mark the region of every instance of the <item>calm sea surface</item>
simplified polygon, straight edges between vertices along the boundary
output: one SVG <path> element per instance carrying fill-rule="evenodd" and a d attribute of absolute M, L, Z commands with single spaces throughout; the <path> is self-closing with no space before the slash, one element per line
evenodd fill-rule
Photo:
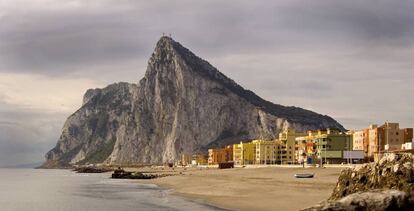
<path fill-rule="evenodd" d="M 19 210 L 25 211 L 50 210 L 54 211 L 67 210 L 116 211 L 129 210 L 217 210 L 216 208 L 206 205 L 196 203 L 171 195 L 168 190 L 161 189 L 154 185 L 141 185 L 125 180 L 113 180 L 108 178 L 110 174 L 77 174 L 67 170 L 46 170 L 24 169 L 0 169 L 0 210 L 10 211 Z"/>

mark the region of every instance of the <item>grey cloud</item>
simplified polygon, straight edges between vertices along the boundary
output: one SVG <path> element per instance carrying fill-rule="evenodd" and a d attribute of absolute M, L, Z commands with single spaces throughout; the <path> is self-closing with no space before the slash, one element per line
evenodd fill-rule
<path fill-rule="evenodd" d="M 12 14 L 3 21 L 10 25 L 2 27 L 0 30 L 2 42 L 0 52 L 2 65 L 9 66 L 12 70 L 35 71 L 48 74 L 65 74 L 65 72 L 70 72 L 69 68 L 75 69 L 81 67 L 85 68 L 96 63 L 104 64 L 116 61 L 120 62 L 130 60 L 143 54 L 142 46 L 145 46 L 139 35 L 138 26 L 133 27 L 131 24 L 133 21 L 124 16 L 117 16 L 123 14 L 102 13 L 94 14 L 74 11 L 68 14 L 62 14 L 58 12 L 47 14 L 31 14 L 22 21 L 19 21 L 21 17 L 16 17 Z"/>
<path fill-rule="evenodd" d="M 304 80 L 299 82 L 295 80 L 273 80 L 271 81 L 267 79 L 262 79 L 263 84 L 261 87 L 262 92 L 263 91 L 267 93 L 265 95 L 283 96 L 298 97 L 316 98 L 320 99 L 321 98 L 327 98 L 332 97 L 334 89 L 331 83 L 327 82 L 315 81 Z M 279 102 L 276 99 L 275 102 Z"/>
<path fill-rule="evenodd" d="M 412 10 L 414 7 L 414 3 L 409 1 L 335 1 L 324 0 L 320 1 L 313 1 L 290 4 L 280 11 L 283 14 L 277 17 L 281 17 L 285 27 L 299 29 L 298 31 L 306 31 L 305 36 L 319 35 L 328 42 L 333 39 L 338 38 L 345 38 L 351 42 L 355 40 L 364 45 L 368 45 L 375 41 L 388 42 L 388 44 L 404 41 L 403 44 L 412 43 L 412 35 L 414 31 L 412 24 L 414 17 Z"/>
<path fill-rule="evenodd" d="M 412 44 L 414 34 L 412 24 L 414 16 L 411 12 L 414 3 L 406 2 L 391 3 L 386 1 L 314 1 L 310 2 L 294 1 L 212 1 L 206 2 L 182 1 L 178 2 L 164 1 L 156 1 L 148 3 L 129 1 L 86 1 L 100 6 L 89 6 L 85 4 L 75 9 L 59 10 L 42 10 L 40 5 L 35 9 L 23 12 L 7 11 L 0 27 L 0 59 L 2 67 L 0 71 L 35 71 L 39 73 L 51 75 L 64 75 L 74 72 L 94 72 L 94 65 L 122 64 L 137 61 L 145 61 L 149 56 L 156 40 L 162 32 L 171 33 L 180 41 L 210 57 L 237 52 L 251 53 L 260 52 L 282 52 L 287 49 L 300 49 L 307 46 L 322 48 L 337 44 L 344 46 L 360 45 L 372 46 L 373 41 L 384 41 L 380 44 L 389 45 L 395 43 Z"/>

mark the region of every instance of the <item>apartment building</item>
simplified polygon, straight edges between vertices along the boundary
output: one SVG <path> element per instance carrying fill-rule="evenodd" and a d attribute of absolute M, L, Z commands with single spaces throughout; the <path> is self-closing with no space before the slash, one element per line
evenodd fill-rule
<path fill-rule="evenodd" d="M 280 147 L 280 152 L 278 152 L 282 155 L 280 157 L 281 163 L 291 164 L 292 163 L 297 163 L 297 156 L 296 149 L 297 149 L 295 140 L 297 137 L 301 137 L 306 136 L 306 133 L 299 132 L 293 129 L 290 129 L 290 128 L 283 131 L 279 134 Z"/>
<path fill-rule="evenodd" d="M 217 149 L 209 149 L 208 152 L 208 165 L 216 165 L 220 163 L 223 163 L 228 162 L 233 160 L 233 147 L 234 146 L 230 145 L 223 148 Z"/>
<path fill-rule="evenodd" d="M 368 137 L 369 141 L 368 152 L 368 156 L 370 159 L 379 160 L 379 155 L 384 152 L 389 151 L 401 150 L 406 143 L 411 143 L 413 138 L 413 128 L 406 128 L 402 129 L 399 127 L 399 123 L 394 123 L 386 122 L 379 127 L 376 125 L 371 125 L 369 129 Z"/>
<path fill-rule="evenodd" d="M 369 128 L 364 128 L 366 129 L 358 130 L 354 131 L 352 135 L 353 137 L 353 146 L 352 150 L 357 151 L 363 151 L 364 153 L 364 157 L 368 157 L 369 138 Z"/>
<path fill-rule="evenodd" d="M 281 145 L 279 141 L 273 141 L 257 140 L 253 140 L 251 143 L 255 145 L 255 159 L 254 164 L 275 164 L 279 162 L 280 162 L 281 156 Z"/>
<path fill-rule="evenodd" d="M 250 143 L 246 143 L 240 142 L 240 144 L 234 144 L 233 147 L 233 159 L 234 163 L 238 165 L 253 164 L 255 163 L 256 155 L 255 157 L 256 152 L 255 148 L 256 144 L 249 142 Z"/>
<path fill-rule="evenodd" d="M 296 158 L 299 162 L 304 159 L 308 164 L 313 163 L 321 162 L 328 163 L 340 163 L 344 162 L 344 151 L 350 151 L 353 149 L 352 142 L 352 135 L 343 132 L 339 130 L 333 129 L 324 129 L 326 130 L 308 131 L 308 136 L 299 137 L 295 139 L 297 152 L 296 153 Z"/>

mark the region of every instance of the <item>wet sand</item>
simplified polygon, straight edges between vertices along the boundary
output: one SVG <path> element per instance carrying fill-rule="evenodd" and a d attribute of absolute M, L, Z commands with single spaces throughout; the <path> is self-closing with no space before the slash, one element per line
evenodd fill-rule
<path fill-rule="evenodd" d="M 175 175 L 146 181 L 140 180 L 139 183 L 152 183 L 164 188 L 173 189 L 174 193 L 196 201 L 213 205 L 229 209 L 242 210 L 297 210 L 311 206 L 329 197 L 337 181 L 340 172 L 343 168 L 297 168 L 293 168 L 270 166 L 265 167 L 239 168 L 221 170 L 210 168 L 184 168 L 166 169 L 158 171 Z M 296 173 L 315 173 L 315 178 L 309 179 L 299 179 L 292 177 Z"/>

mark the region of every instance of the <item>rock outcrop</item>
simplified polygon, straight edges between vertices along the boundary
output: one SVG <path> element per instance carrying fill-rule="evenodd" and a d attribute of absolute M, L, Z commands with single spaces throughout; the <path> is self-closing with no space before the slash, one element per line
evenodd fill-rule
<path fill-rule="evenodd" d="M 303 210 L 305 211 L 391 211 L 395 210 L 404 211 L 411 211 L 414 206 L 414 201 L 411 200 L 409 194 L 403 191 L 395 190 L 373 190 L 364 192 L 354 193 L 347 196 L 336 201 L 330 201 L 324 202 L 314 207 Z"/>
<path fill-rule="evenodd" d="M 342 171 L 337 184 L 329 200 L 336 200 L 353 193 L 376 189 L 394 189 L 403 191 L 409 193 L 414 193 L 414 156 L 410 154 L 389 154 L 385 156 L 378 162 L 366 164 L 350 169 L 346 169 Z"/>
<path fill-rule="evenodd" d="M 75 164 L 97 163 L 120 164 L 144 163 L 159 164 L 176 160 L 184 153 L 204 152 L 208 147 L 217 147 L 243 140 L 256 138 L 267 139 L 274 139 L 282 129 L 289 127 L 302 131 L 311 129 L 328 128 L 335 128 L 344 129 L 340 124 L 330 117 L 296 107 L 288 107 L 271 103 L 264 100 L 252 92 L 243 88 L 227 77 L 207 62 L 198 57 L 180 44 L 169 37 L 162 37 L 158 42 L 154 52 L 149 60 L 145 77 L 137 84 L 119 83 L 110 85 L 106 88 L 88 90 L 85 95 L 82 107 L 68 118 L 64 125 L 61 136 L 56 146 L 46 156 L 47 161 L 42 167 L 59 167 Z"/>
<path fill-rule="evenodd" d="M 352 168 L 343 170 L 340 175 L 336 186 L 330 198 L 326 201 L 314 207 L 309 208 L 304 210 L 371 210 L 375 211 L 388 210 L 411 210 L 414 206 L 414 154 L 390 154 L 386 155 L 378 162 L 366 164 Z"/>

